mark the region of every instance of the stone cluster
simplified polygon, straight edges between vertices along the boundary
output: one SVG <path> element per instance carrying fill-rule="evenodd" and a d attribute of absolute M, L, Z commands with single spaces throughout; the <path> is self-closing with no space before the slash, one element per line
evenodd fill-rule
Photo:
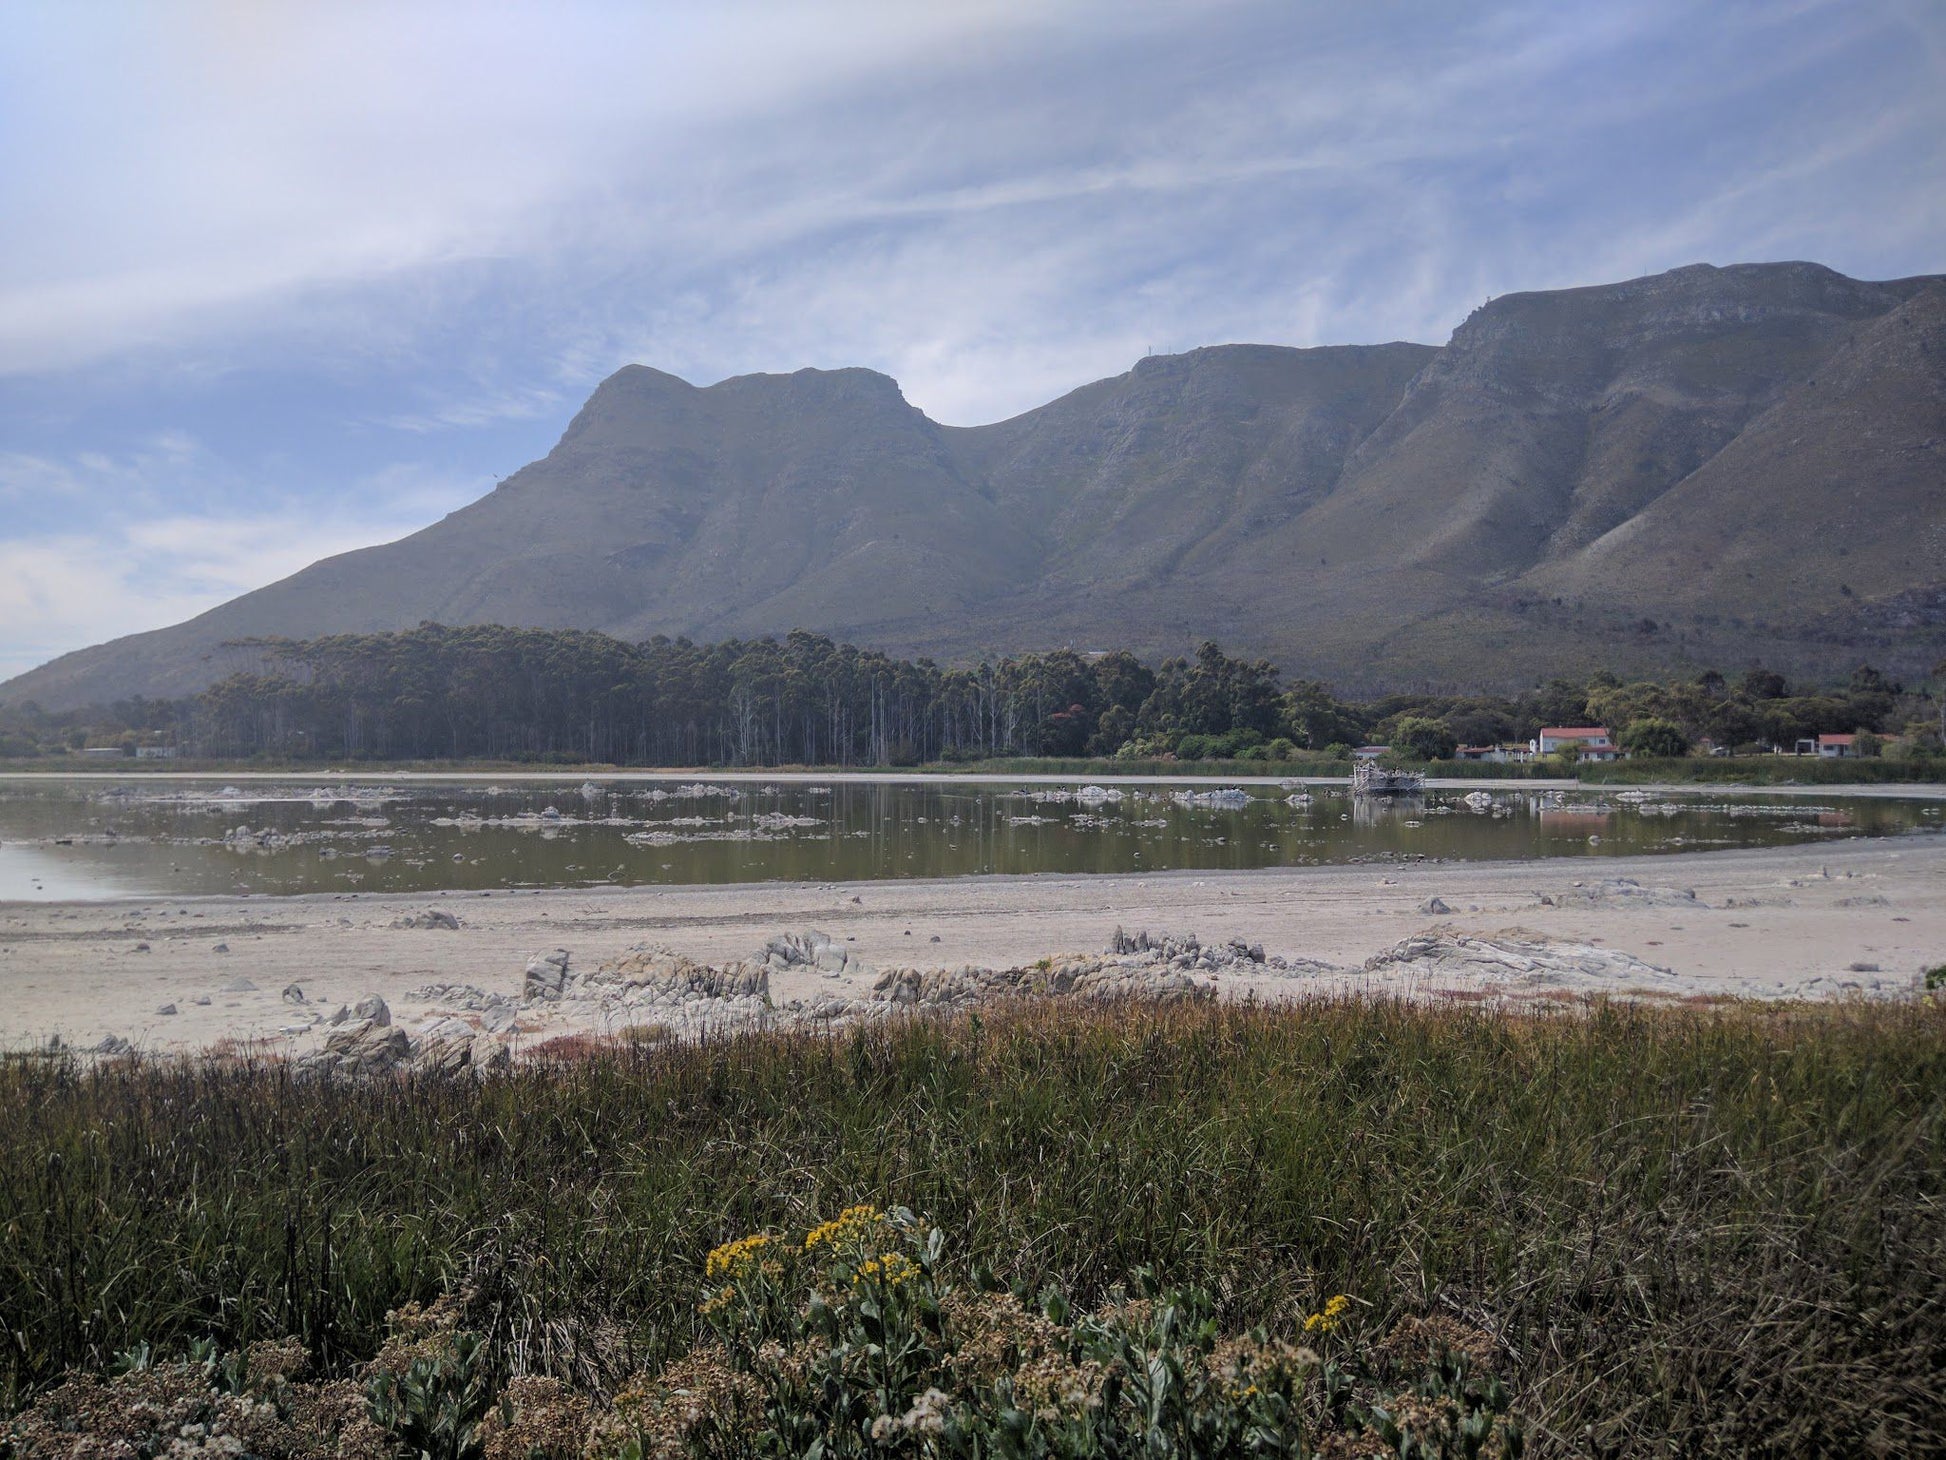
<path fill-rule="evenodd" d="M 772 973 L 781 973 L 800 968 L 810 968 L 831 977 L 841 976 L 849 970 L 856 972 L 859 966 L 844 946 L 827 933 L 808 929 L 801 933 L 787 933 L 769 940 L 762 951 L 761 961 Z"/>
<path fill-rule="evenodd" d="M 1438 931 L 1416 935 L 1367 960 L 1363 969 L 1369 974 L 1458 980 L 1515 989 L 1552 989 L 1619 992 L 1630 988 L 1650 987 L 1674 978 L 1673 972 L 1619 950 L 1556 940 L 1511 929 L 1488 938 Z"/>
<path fill-rule="evenodd" d="M 1670 907 L 1696 910 L 1705 907 L 1693 890 L 1663 886 L 1645 886 L 1629 878 L 1611 878 L 1588 882 L 1578 881 L 1565 891 L 1535 894 L 1541 905 L 1563 907 Z"/>

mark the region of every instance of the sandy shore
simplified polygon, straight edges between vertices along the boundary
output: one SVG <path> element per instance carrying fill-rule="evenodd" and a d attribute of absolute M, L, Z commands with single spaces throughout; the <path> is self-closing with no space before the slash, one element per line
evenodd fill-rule
<path fill-rule="evenodd" d="M 84 1048 L 111 1034 L 153 1051 L 202 1049 L 227 1039 L 310 1044 L 281 1034 L 299 1011 L 280 994 L 296 983 L 312 1008 L 380 994 L 405 1024 L 439 1010 L 413 991 L 430 984 L 465 984 L 517 997 L 530 955 L 566 947 L 582 969 L 647 941 L 717 965 L 753 955 L 774 934 L 818 928 L 841 942 L 854 961 L 875 967 L 1017 966 L 1047 955 L 1099 952 L 1117 927 L 1194 934 L 1207 943 L 1241 937 L 1274 955 L 1335 965 L 1342 973 L 1296 978 L 1228 977 L 1226 993 L 1285 999 L 1366 987 L 1427 991 L 1361 970 L 1367 959 L 1428 930 L 1492 939 L 1509 931 L 1631 954 L 1672 974 L 1656 984 L 1667 995 L 1831 996 L 1909 991 L 1924 968 L 1946 961 L 1946 837 L 1925 837 L 1642 858 L 1140 874 L 410 895 L 334 895 L 0 905 L 0 1048 L 43 1045 L 52 1033 Z M 773 980 L 776 1001 L 869 993 L 871 975 L 830 978 L 803 969 Z M 431 907 L 454 915 L 458 929 L 393 926 Z M 1655 895 L 1608 896 L 1602 883 L 1630 878 Z M 550 1010 L 540 1023 L 556 1027 L 571 1014 Z"/>

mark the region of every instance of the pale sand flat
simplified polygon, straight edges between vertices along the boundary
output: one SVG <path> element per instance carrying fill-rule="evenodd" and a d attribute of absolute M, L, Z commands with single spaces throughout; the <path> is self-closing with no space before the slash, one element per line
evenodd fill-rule
<path fill-rule="evenodd" d="M 528 956 L 562 945 L 585 967 L 648 940 L 714 963 L 749 956 L 776 932 L 818 927 L 843 940 L 855 958 L 874 966 L 1015 966 L 1052 953 L 1100 951 L 1116 927 L 1192 932 L 1208 942 L 1240 935 L 1276 954 L 1358 969 L 1367 958 L 1433 926 L 1483 936 L 1508 928 L 1625 951 L 1677 974 L 1665 993 L 1832 996 L 1854 983 L 1909 989 L 1922 969 L 1946 961 L 1946 837 L 1929 835 L 1787 848 L 1646 857 L 1194 872 L 448 894 L 219 898 L 54 904 L 0 904 L 0 1048 L 43 1044 L 52 1032 L 81 1047 L 113 1033 L 152 1051 L 203 1049 L 224 1039 L 273 1039 L 299 1015 L 279 994 L 291 982 L 329 1008 L 378 992 L 406 1023 L 430 1011 L 409 992 L 427 983 L 463 983 L 517 995 Z M 1647 887 L 1693 889 L 1704 907 L 1638 906 L 1576 899 L 1555 907 L 1539 901 L 1608 878 L 1631 878 Z M 1351 973 L 1339 979 L 1233 980 L 1232 990 L 1274 999 L 1388 985 Z M 867 982 L 799 972 L 774 982 L 776 1000 L 867 991 Z M 430 906 L 455 913 L 461 929 L 392 928 L 392 920 Z M 1418 909 L 1435 896 L 1454 911 L 1432 916 Z M 256 992 L 223 992 L 239 976 L 254 982 Z M 1852 964 L 1877 964 L 1878 974 L 1850 974 Z"/>

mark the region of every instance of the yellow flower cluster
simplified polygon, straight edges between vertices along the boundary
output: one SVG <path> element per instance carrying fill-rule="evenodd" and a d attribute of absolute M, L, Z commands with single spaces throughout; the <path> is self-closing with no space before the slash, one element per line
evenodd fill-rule
<path fill-rule="evenodd" d="M 858 1268 L 855 1276 L 858 1283 L 877 1281 L 891 1287 L 897 1287 L 919 1276 L 920 1268 L 902 1253 L 892 1252 L 865 1260 Z"/>
<path fill-rule="evenodd" d="M 728 1308 L 734 1299 L 736 1290 L 733 1284 L 727 1284 L 698 1304 L 697 1311 L 700 1315 L 709 1316 Z"/>
<path fill-rule="evenodd" d="M 838 1245 L 863 1238 L 873 1233 L 884 1220 L 883 1213 L 870 1205 L 855 1205 L 841 1212 L 839 1216 L 814 1228 L 807 1234 L 803 1246 L 804 1252 L 810 1252 L 822 1245 Z"/>
<path fill-rule="evenodd" d="M 1310 1315 L 1304 1321 L 1304 1330 L 1308 1333 L 1329 1333 L 1338 1326 L 1350 1305 L 1350 1299 L 1341 1293 L 1330 1298 L 1321 1311 Z"/>
<path fill-rule="evenodd" d="M 758 1233 L 731 1241 L 712 1250 L 706 1258 L 706 1276 L 713 1277 L 739 1274 L 745 1270 L 749 1263 L 776 1240 L 770 1234 Z"/>

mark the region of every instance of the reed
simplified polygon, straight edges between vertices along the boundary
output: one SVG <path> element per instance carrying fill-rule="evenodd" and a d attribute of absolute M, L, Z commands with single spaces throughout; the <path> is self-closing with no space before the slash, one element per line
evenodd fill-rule
<path fill-rule="evenodd" d="M 807 1225 L 860 1200 L 924 1212 L 1004 1282 L 1099 1301 L 1136 1269 L 1209 1291 L 1225 1327 L 1283 1326 L 1341 1291 L 1373 1335 L 1408 1313 L 1449 1312 L 1493 1334 L 1504 1352 L 1531 1442 L 1542 1453 L 1863 1453 L 1946 1433 L 1946 1142 L 1946 1009 L 1932 1002 L 1669 1010 L 1601 1004 L 1556 1014 L 1365 1001 L 1282 1008 L 1025 1005 L 957 1019 L 619 1046 L 576 1058 L 537 1059 L 488 1080 L 411 1077 L 360 1084 L 302 1079 L 282 1065 L 6 1059 L 0 1066 L 0 1403 L 10 1410 L 70 1369 L 100 1369 L 138 1342 L 176 1353 L 202 1337 L 228 1348 L 290 1334 L 339 1373 L 379 1350 L 389 1310 L 461 1289 L 501 1368 L 600 1389 L 692 1347 L 705 1253 L 745 1233 Z"/>

